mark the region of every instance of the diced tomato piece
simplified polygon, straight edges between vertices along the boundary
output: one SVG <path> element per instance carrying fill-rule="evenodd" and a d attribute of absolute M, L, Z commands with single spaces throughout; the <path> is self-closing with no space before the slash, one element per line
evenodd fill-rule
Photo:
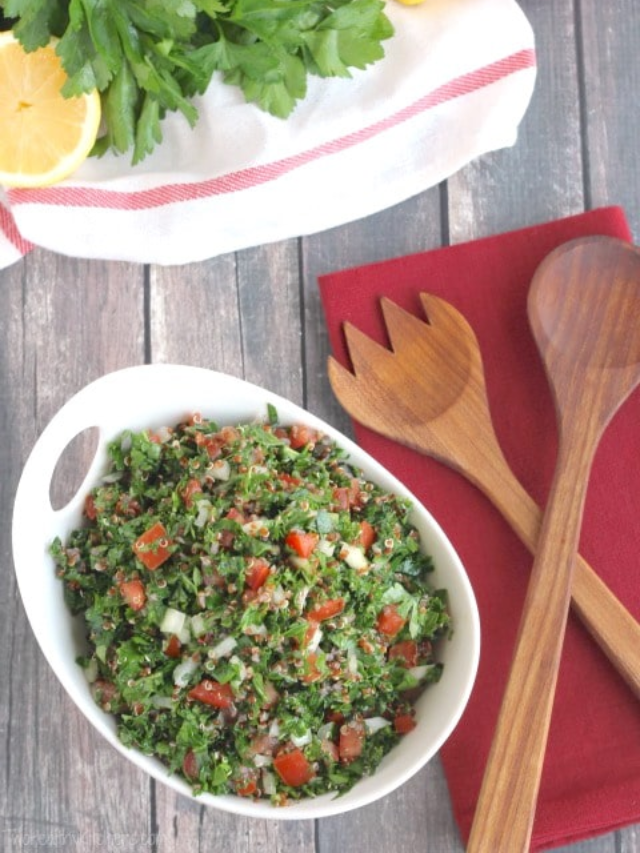
<path fill-rule="evenodd" d="M 97 510 L 95 505 L 95 501 L 93 495 L 89 494 L 86 498 L 84 504 L 84 515 L 90 520 L 95 520 L 97 516 Z"/>
<path fill-rule="evenodd" d="M 133 549 L 136 555 L 148 570 L 155 570 L 167 560 L 171 555 L 170 545 L 172 544 L 168 538 L 166 529 L 159 521 L 153 525 L 139 537 L 133 545 Z"/>
<path fill-rule="evenodd" d="M 276 738 L 267 733 L 263 733 L 255 736 L 252 740 L 248 748 L 248 754 L 254 756 L 257 754 L 268 755 L 272 755 L 278 742 Z"/>
<path fill-rule="evenodd" d="M 325 720 L 328 722 L 332 722 L 341 725 L 345 722 L 345 718 L 343 712 L 332 710 L 325 713 Z"/>
<path fill-rule="evenodd" d="M 349 498 L 350 506 L 357 506 L 361 504 L 361 494 L 360 485 L 357 479 L 352 479 L 349 489 Z"/>
<path fill-rule="evenodd" d="M 364 744 L 365 734 L 365 728 L 364 723 L 360 720 L 353 720 L 342 725 L 340 729 L 339 738 L 339 750 L 340 760 L 345 763 L 353 760 L 361 755 Z"/>
<path fill-rule="evenodd" d="M 139 611 L 144 607 L 146 600 L 145 588 L 142 582 L 137 579 L 128 581 L 124 581 L 119 584 L 119 591 L 126 604 L 135 611 Z"/>
<path fill-rule="evenodd" d="M 412 640 L 405 640 L 394 644 L 389 650 L 388 655 L 389 659 L 398 659 L 408 668 L 416 666 L 418 659 L 418 647 L 416 642 Z"/>
<path fill-rule="evenodd" d="M 221 428 L 218 434 L 223 445 L 227 445 L 231 444 L 236 441 L 239 437 L 239 432 L 235 427 L 231 426 L 225 426 Z"/>
<path fill-rule="evenodd" d="M 236 521 L 237 523 L 241 525 L 246 523 L 246 519 L 242 512 L 233 506 L 226 514 L 226 518 Z"/>
<path fill-rule="evenodd" d="M 142 511 L 140 504 L 136 499 L 127 494 L 122 494 L 118 500 L 115 507 L 115 511 L 118 515 L 126 517 L 137 517 Z"/>
<path fill-rule="evenodd" d="M 337 762 L 339 759 L 339 750 L 338 745 L 331 740 L 326 738 L 321 741 L 320 746 L 323 753 L 333 762 Z"/>
<path fill-rule="evenodd" d="M 395 731 L 400 734 L 406 734 L 414 729 L 417 724 L 413 715 L 408 713 L 404 714 L 399 714 L 395 717 L 394 724 Z"/>
<path fill-rule="evenodd" d="M 313 778 L 314 774 L 313 767 L 307 759 L 302 751 L 298 748 L 287 752 L 281 752 L 274 758 L 273 767 L 280 777 L 284 784 L 294 787 L 299 787 L 307 783 Z"/>
<path fill-rule="evenodd" d="M 362 506 L 362 495 L 359 481 L 354 478 L 348 487 L 336 487 L 333 491 L 333 497 L 341 510 L 348 510 L 353 507 L 358 507 Z"/>
<path fill-rule="evenodd" d="M 331 618 L 339 614 L 344 610 L 345 602 L 343 598 L 328 600 L 315 607 L 307 614 L 307 618 L 315 622 L 320 622 Z"/>
<path fill-rule="evenodd" d="M 235 535 L 232 531 L 228 530 L 223 530 L 219 532 L 219 543 L 220 547 L 224 550 L 230 550 L 232 547 L 235 540 Z"/>
<path fill-rule="evenodd" d="M 302 640 L 302 648 L 307 648 L 312 641 L 319 627 L 318 623 L 312 620 L 309 620 L 304 636 Z"/>
<path fill-rule="evenodd" d="M 111 682 L 102 679 L 98 679 L 92 684 L 91 688 L 94 698 L 101 707 L 106 710 L 110 710 L 110 704 L 117 695 L 117 687 Z"/>
<path fill-rule="evenodd" d="M 265 679 L 264 688 L 265 699 L 261 706 L 264 708 L 271 708 L 276 705 L 280 697 L 280 695 L 271 681 Z"/>
<path fill-rule="evenodd" d="M 301 485 L 301 479 L 287 473 L 280 473 L 277 478 L 283 483 L 288 486 L 295 487 Z"/>
<path fill-rule="evenodd" d="M 164 650 L 165 654 L 169 657 L 174 659 L 180 657 L 181 649 L 181 643 L 177 635 L 173 634 L 168 640 Z"/>
<path fill-rule="evenodd" d="M 251 590 L 255 591 L 261 588 L 269 576 L 270 572 L 269 564 L 264 560 L 257 558 L 252 558 L 247 568 L 245 576 L 247 585 Z"/>
<path fill-rule="evenodd" d="M 348 510 L 350 505 L 349 502 L 349 489 L 346 487 L 336 487 L 333 491 L 333 497 L 339 508 L 344 511 Z"/>
<path fill-rule="evenodd" d="M 364 548 L 365 552 L 373 545 L 377 535 L 374 527 L 367 521 L 365 520 L 360 522 L 360 532 L 358 538 L 358 543 Z"/>
<path fill-rule="evenodd" d="M 188 697 L 199 701 L 217 708 L 224 709 L 229 708 L 233 703 L 234 698 L 232 689 L 229 684 L 222 684 L 211 679 L 204 679 L 189 692 Z"/>
<path fill-rule="evenodd" d="M 404 625 L 406 620 L 399 614 L 396 604 L 390 604 L 384 606 L 378 616 L 377 623 L 377 630 L 389 637 L 393 637 L 397 635 Z"/>
<path fill-rule="evenodd" d="M 236 793 L 240 796 L 251 796 L 257 792 L 257 784 L 256 779 L 250 778 L 248 779 L 243 779 L 237 782 L 235 787 Z"/>
<path fill-rule="evenodd" d="M 196 445 L 205 449 L 210 459 L 216 459 L 221 453 L 224 442 L 219 435 L 204 435 L 201 433 L 196 433 L 195 438 Z"/>
<path fill-rule="evenodd" d="M 309 557 L 318 543 L 319 539 L 319 535 L 312 532 L 305 532 L 297 530 L 292 530 L 287 535 L 285 539 L 285 544 L 297 553 L 300 557 L 305 558 Z"/>
<path fill-rule="evenodd" d="M 182 491 L 181 496 L 186 507 L 189 508 L 193 505 L 193 499 L 196 494 L 202 494 L 202 485 L 199 480 L 194 478 L 190 479 Z"/>
<path fill-rule="evenodd" d="M 292 448 L 299 449 L 313 442 L 317 441 L 319 433 L 316 430 L 302 424 L 294 424 L 289 431 L 289 439 Z"/>
<path fill-rule="evenodd" d="M 306 655 L 304 662 L 304 671 L 302 679 L 305 683 L 312 683 L 322 678 L 323 674 L 318 665 L 318 654 L 311 652 Z"/>
<path fill-rule="evenodd" d="M 191 780 L 197 780 L 199 773 L 199 767 L 197 758 L 195 753 L 193 750 L 189 749 L 185 755 L 182 764 L 182 769 L 185 776 Z"/>

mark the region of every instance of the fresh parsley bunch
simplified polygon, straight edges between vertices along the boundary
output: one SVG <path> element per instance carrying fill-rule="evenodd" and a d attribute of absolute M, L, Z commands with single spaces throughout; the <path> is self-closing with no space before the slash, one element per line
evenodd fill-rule
<path fill-rule="evenodd" d="M 193 127 L 199 114 L 191 98 L 206 91 L 215 72 L 220 72 L 226 83 L 239 86 L 247 100 L 276 116 L 286 118 L 306 93 L 308 73 L 326 77 L 348 77 L 352 68 L 362 69 L 384 57 L 382 42 L 393 34 L 393 27 L 384 13 L 384 0 L 8 0 L 0 3 L 0 13 L 13 21 L 13 32 L 28 51 L 47 44 L 52 36 L 59 39 L 57 50 L 69 79 L 63 92 L 70 97 L 97 88 L 101 93 L 106 132 L 97 142 L 95 153 L 100 154 L 110 149 L 121 154 L 133 149 L 132 163 L 140 162 L 162 139 L 161 120 L 168 111 L 181 111 Z"/>

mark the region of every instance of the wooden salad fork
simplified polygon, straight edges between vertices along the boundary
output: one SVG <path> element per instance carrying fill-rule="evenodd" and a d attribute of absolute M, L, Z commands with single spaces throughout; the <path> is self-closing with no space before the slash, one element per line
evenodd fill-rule
<path fill-rule="evenodd" d="M 476 485 L 494 504 L 532 554 L 535 550 L 543 513 L 513 474 L 500 448 L 491 419 L 480 350 L 476 336 L 464 317 L 449 302 L 425 292 L 419 295 L 428 321 L 423 321 L 385 298 L 380 301 L 392 351 L 378 344 L 347 322 L 343 328 L 354 372 L 345 369 L 330 355 L 328 363 L 329 381 L 338 400 L 351 417 L 380 434 L 445 463 Z M 581 556 L 577 557 L 572 588 L 572 607 L 636 696 L 640 699 L 640 625 Z"/>

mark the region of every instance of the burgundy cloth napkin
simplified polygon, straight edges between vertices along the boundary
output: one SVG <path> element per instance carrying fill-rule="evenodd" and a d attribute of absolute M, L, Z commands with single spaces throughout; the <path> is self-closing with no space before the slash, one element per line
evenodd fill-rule
<path fill-rule="evenodd" d="M 386 342 L 378 301 L 383 295 L 422 317 L 418 294 L 423 290 L 447 299 L 465 315 L 477 334 L 482 351 L 493 418 L 500 443 L 514 472 L 539 503 L 546 501 L 557 450 L 557 433 L 551 393 L 527 321 L 526 298 L 533 272 L 544 257 L 559 244 L 582 235 L 602 234 L 632 240 L 623 210 L 609 207 L 518 231 L 322 276 L 319 282 L 333 352 L 341 363 L 349 365 L 341 325 L 348 320 L 379 342 Z M 463 838 L 467 839 L 506 679 L 532 558 L 490 502 L 466 480 L 443 465 L 354 424 L 357 441 L 392 472 L 430 509 L 450 538 L 467 569 L 478 600 L 482 630 L 481 660 L 476 684 L 462 720 L 441 753 L 456 818 Z M 568 626 L 533 835 L 532 849 L 555 847 L 640 822 L 640 704 L 573 614 Z M 640 392 L 634 394 L 612 422 L 596 455 L 588 492 L 580 550 L 587 560 L 636 618 L 640 618 Z"/>

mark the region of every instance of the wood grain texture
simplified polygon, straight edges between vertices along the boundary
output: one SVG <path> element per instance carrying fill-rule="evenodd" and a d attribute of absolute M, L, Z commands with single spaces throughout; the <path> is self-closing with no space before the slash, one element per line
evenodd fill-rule
<path fill-rule="evenodd" d="M 2 716 L 5 762 L 4 783 L 0 788 L 1 848 L 10 852 L 38 846 L 76 851 L 102 850 L 107 842 L 130 836 L 134 824 L 139 838 L 149 833 L 149 779 L 104 743 L 76 711 L 39 651 L 19 601 L 11 566 L 10 544 L 11 504 L 22 465 L 42 428 L 71 394 L 102 373 L 143 359 L 142 271 L 123 265 L 76 262 L 38 250 L 2 276 L 4 310 L 0 316 L 0 383 L 2 402 L 2 467 L 0 531 L 5 570 L 0 576 L 4 659 Z M 129 813 L 122 810 L 119 789 L 128 790 Z M 103 323 L 109 334 L 96 333 Z"/>
<path fill-rule="evenodd" d="M 21 467 L 37 435 L 53 412 L 80 386 L 109 369 L 150 360 L 200 364 L 242 376 L 295 399 L 348 433 L 349 419 L 330 392 L 326 369 L 328 344 L 317 287 L 318 274 L 506 230 L 576 212 L 595 204 L 624 203 L 636 236 L 640 240 L 640 168 L 636 155 L 640 116 L 636 108 L 640 68 L 640 6 L 633 0 L 557 0 L 551 3 L 520 0 L 536 34 L 539 68 L 536 91 L 513 148 L 481 157 L 445 183 L 380 214 L 312 236 L 230 254 L 206 262 L 168 268 L 70 260 L 40 250 L 0 274 L 0 552 L 3 570 L 0 574 L 0 728 L 4 757 L 0 799 L 0 851 L 59 850 L 71 853 L 190 851 L 252 851 L 316 853 L 463 852 L 440 764 L 434 760 L 408 784 L 373 807 L 328 821 L 251 824 L 195 805 L 147 779 L 101 741 L 70 703 L 40 654 L 21 608 L 11 568 L 10 515 Z M 556 853 L 640 853 L 638 826 L 563 848 Z"/>
<path fill-rule="evenodd" d="M 555 395 L 560 437 L 555 473 L 541 527 L 512 660 L 468 844 L 470 853 L 492 853 L 496 850 L 523 853 L 529 850 L 567 621 L 575 562 L 590 471 L 596 450 L 609 421 L 640 382 L 640 328 L 635 320 L 640 313 L 640 253 L 621 241 L 598 237 L 574 242 L 569 248 L 559 247 L 544 260 L 535 273 L 528 296 L 529 321 Z"/>
<path fill-rule="evenodd" d="M 624 207 L 636 242 L 640 241 L 640 163 L 634 141 L 640 136 L 640 112 L 637 108 L 640 88 L 640 66 L 636 59 L 640 39 L 640 17 L 635 0 L 620 0 L 614 3 L 595 3 L 582 1 L 579 6 L 579 21 L 582 39 L 580 59 L 584 70 L 582 81 L 584 108 L 585 163 L 586 189 L 590 205 L 619 204 Z"/>
<path fill-rule="evenodd" d="M 427 324 L 383 297 L 381 305 L 391 349 L 380 346 L 350 324 L 345 324 L 345 335 L 353 373 L 331 358 L 328 367 L 330 385 L 344 408 L 357 421 L 391 439 L 438 460 L 457 471 L 479 488 L 493 503 L 530 551 L 535 553 L 542 513 L 511 471 L 496 436 L 489 408 L 480 348 L 473 329 L 451 303 L 424 292 L 420 295 Z M 572 601 L 586 626 L 636 695 L 640 698 L 640 626 L 582 558 L 578 556 Z"/>
<path fill-rule="evenodd" d="M 574 3 L 570 0 L 559 0 L 549 4 L 526 0 L 521 5 L 534 30 L 538 65 L 536 84 L 531 102 L 518 131 L 517 143 L 511 148 L 492 153 L 475 161 L 448 180 L 449 228 L 452 244 L 526 226 L 579 212 L 584 209 L 584 195 L 581 126 L 580 90 L 577 72 L 577 53 Z"/>

